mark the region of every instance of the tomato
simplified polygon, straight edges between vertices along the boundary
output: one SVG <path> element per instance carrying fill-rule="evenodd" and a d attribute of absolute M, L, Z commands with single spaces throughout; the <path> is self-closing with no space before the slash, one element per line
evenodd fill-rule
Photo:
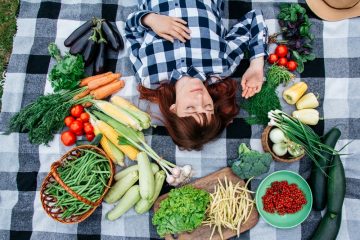
<path fill-rule="evenodd" d="M 65 125 L 68 127 L 70 127 L 70 126 L 73 121 L 75 121 L 74 117 L 70 116 L 67 116 L 64 120 Z"/>
<path fill-rule="evenodd" d="M 87 133 L 86 135 L 86 139 L 90 142 L 95 138 L 95 134 L 93 133 Z"/>
<path fill-rule="evenodd" d="M 74 132 L 76 136 L 80 136 L 84 135 L 84 131 L 83 130 L 79 130 L 81 131 Z"/>
<path fill-rule="evenodd" d="M 80 117 L 78 118 L 76 118 L 76 120 L 82 122 L 80 123 L 85 123 L 83 121 Z"/>
<path fill-rule="evenodd" d="M 287 60 L 285 57 L 283 57 L 279 59 L 277 63 L 279 66 L 283 66 L 286 67 L 288 61 Z"/>
<path fill-rule="evenodd" d="M 85 133 L 89 134 L 87 133 L 93 133 L 94 131 L 94 129 L 92 125 L 90 124 L 92 123 L 85 123 L 84 125 L 84 129 Z"/>
<path fill-rule="evenodd" d="M 77 133 L 83 130 L 83 123 L 78 120 L 76 120 L 69 126 L 71 127 L 69 127 L 72 132 Z"/>
<path fill-rule="evenodd" d="M 270 54 L 267 60 L 270 64 L 274 64 L 275 63 L 278 61 L 278 56 L 275 54 Z"/>
<path fill-rule="evenodd" d="M 288 53 L 288 48 L 284 45 L 278 45 L 275 50 L 275 53 L 279 58 L 283 57 L 287 57 L 286 56 Z"/>
<path fill-rule="evenodd" d="M 82 114 L 81 112 L 80 118 L 84 123 L 87 122 L 89 122 L 90 118 L 90 116 L 87 112 L 83 112 Z"/>
<path fill-rule="evenodd" d="M 70 146 L 74 144 L 75 144 L 77 138 L 76 137 L 74 133 L 70 131 L 66 131 L 61 134 L 61 139 L 62 143 L 66 146 Z"/>
<path fill-rule="evenodd" d="M 72 107 L 70 111 L 70 112 L 72 116 L 77 118 L 81 116 L 81 115 L 84 111 L 84 107 L 81 105 L 76 105 Z"/>
<path fill-rule="evenodd" d="M 297 68 L 297 63 L 295 61 L 291 60 L 287 63 L 287 65 L 286 66 L 289 71 L 295 71 Z"/>

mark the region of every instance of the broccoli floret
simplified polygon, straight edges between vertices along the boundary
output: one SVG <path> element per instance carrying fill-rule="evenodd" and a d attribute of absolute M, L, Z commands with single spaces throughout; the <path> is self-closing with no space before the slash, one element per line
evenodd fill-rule
<path fill-rule="evenodd" d="M 270 166 L 272 159 L 271 153 L 261 153 L 257 151 L 249 149 L 243 142 L 239 147 L 239 155 L 238 159 L 234 160 L 229 160 L 228 162 L 231 167 L 232 171 L 238 176 L 243 179 L 247 179 L 258 176 L 269 171 Z"/>

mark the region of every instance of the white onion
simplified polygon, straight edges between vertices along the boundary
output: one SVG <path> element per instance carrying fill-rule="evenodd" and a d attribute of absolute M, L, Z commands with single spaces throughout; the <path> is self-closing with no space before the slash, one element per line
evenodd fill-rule
<path fill-rule="evenodd" d="M 272 148 L 273 152 L 278 156 L 284 156 L 287 152 L 287 144 L 280 142 L 282 143 L 275 143 Z"/>
<path fill-rule="evenodd" d="M 270 131 L 269 136 L 270 140 L 274 143 L 280 143 L 285 141 L 286 139 L 285 135 L 282 130 L 278 128 L 275 128 Z"/>

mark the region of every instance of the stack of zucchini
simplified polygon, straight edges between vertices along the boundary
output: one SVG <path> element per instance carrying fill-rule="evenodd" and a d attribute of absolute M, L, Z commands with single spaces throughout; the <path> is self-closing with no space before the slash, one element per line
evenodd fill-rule
<path fill-rule="evenodd" d="M 70 47 L 70 53 L 73 55 L 80 54 L 84 57 L 85 66 L 89 66 L 94 60 L 94 74 L 104 73 L 105 69 L 106 52 L 108 46 L 115 51 L 118 51 L 124 48 L 124 43 L 115 23 L 110 22 L 104 19 L 99 19 L 94 17 L 92 20 L 88 20 L 74 31 L 64 42 L 65 47 Z"/>
<path fill-rule="evenodd" d="M 320 211 L 325 208 L 327 202 L 327 211 L 312 237 L 313 240 L 336 240 L 341 223 L 341 217 L 342 207 L 344 200 L 346 188 L 346 182 L 344 168 L 339 155 L 331 155 L 324 153 L 327 155 L 327 159 L 319 159 L 319 165 L 315 165 L 313 166 L 310 178 L 310 187 L 312 188 L 313 196 L 313 206 L 314 210 Z M 323 143 L 333 148 L 334 148 L 341 134 L 340 130 L 337 128 L 332 128 L 323 138 Z"/>
<path fill-rule="evenodd" d="M 115 177 L 116 183 L 111 188 L 104 199 L 106 202 L 111 204 L 118 201 L 118 203 L 112 210 L 107 213 L 107 219 L 113 221 L 120 217 L 130 209 L 135 206 L 135 210 L 138 214 L 142 214 L 150 210 L 160 193 L 166 176 L 163 170 L 159 171 L 159 167 L 156 163 L 151 163 L 145 152 L 141 152 L 137 154 L 138 164 L 134 165 L 123 170 L 116 174 Z"/>

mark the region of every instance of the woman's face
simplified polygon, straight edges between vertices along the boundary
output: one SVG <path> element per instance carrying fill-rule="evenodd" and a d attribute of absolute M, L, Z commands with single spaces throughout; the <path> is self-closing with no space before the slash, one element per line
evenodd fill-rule
<path fill-rule="evenodd" d="M 176 93 L 176 99 L 175 104 L 170 106 L 170 110 L 176 113 L 180 117 L 193 116 L 198 122 L 202 123 L 202 119 L 200 113 L 205 113 L 208 119 L 210 119 L 212 114 L 214 114 L 214 108 L 213 101 L 204 84 L 200 79 L 184 76 L 177 81 L 175 85 Z"/>

